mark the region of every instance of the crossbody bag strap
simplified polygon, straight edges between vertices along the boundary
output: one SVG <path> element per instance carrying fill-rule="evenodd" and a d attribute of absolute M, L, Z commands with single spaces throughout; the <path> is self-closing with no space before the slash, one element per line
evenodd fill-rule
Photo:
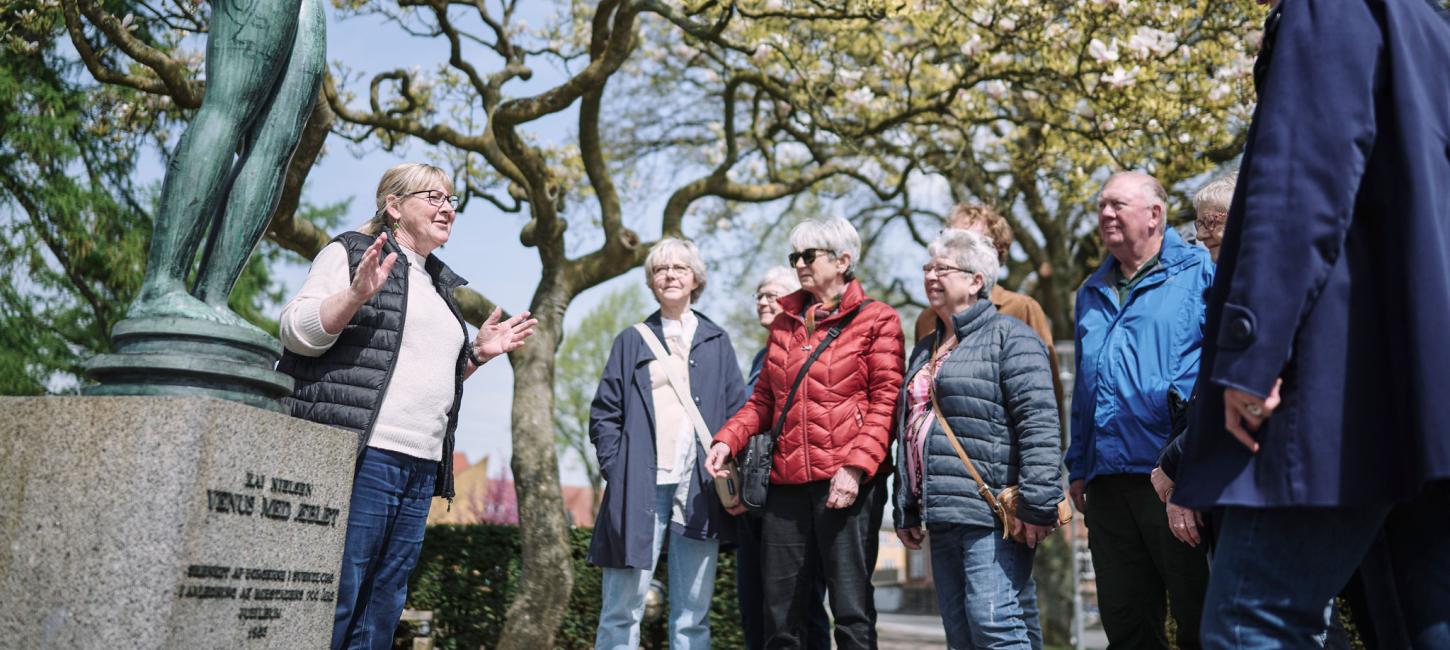
<path fill-rule="evenodd" d="M 866 305 L 874 301 L 866 299 L 829 329 L 826 336 L 807 358 L 797 375 L 771 432 L 772 440 L 777 440 L 782 431 L 783 425 L 798 389 L 806 376 L 810 367 L 819 356 L 841 333 L 854 319 Z"/>
<path fill-rule="evenodd" d="M 669 355 L 651 330 L 643 323 L 633 325 L 644 340 L 647 346 L 661 363 L 669 384 L 684 408 L 691 421 L 698 438 L 703 448 L 708 450 L 712 444 L 713 440 L 708 428 L 701 414 L 692 397 L 686 389 L 684 380 L 676 375 L 669 364 L 664 361 Z"/>
<path fill-rule="evenodd" d="M 996 497 L 990 490 L 961 444 L 942 411 L 937 400 L 935 387 L 936 379 L 936 372 L 939 368 L 939 349 L 933 348 L 932 374 L 928 381 L 929 395 L 934 413 L 955 452 L 968 470 L 974 480 L 978 485 L 978 492 L 992 511 L 1000 516 L 1001 506 Z M 937 345 L 941 344 L 938 339 Z"/>

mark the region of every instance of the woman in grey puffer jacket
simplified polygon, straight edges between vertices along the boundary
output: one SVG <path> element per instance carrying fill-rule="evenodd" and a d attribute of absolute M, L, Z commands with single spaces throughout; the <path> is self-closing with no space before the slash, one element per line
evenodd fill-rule
<path fill-rule="evenodd" d="M 896 437 L 901 471 L 896 474 L 894 518 L 898 536 L 909 549 L 930 542 L 933 576 L 948 641 L 952 648 L 1041 648 L 1041 635 L 1031 570 L 1036 543 L 1052 531 L 1061 499 L 1059 421 L 1046 345 L 1026 324 L 998 313 L 988 298 L 999 269 L 992 242 L 973 232 L 948 229 L 927 248 L 932 258 L 923 269 L 928 301 L 938 317 L 937 330 L 917 343 L 908 367 L 897 411 Z M 994 495 L 1013 483 L 1020 487 L 1019 526 L 1025 529 L 1026 545 L 1008 540 L 933 411 L 929 391 L 933 384 L 938 403 L 962 447 Z"/>

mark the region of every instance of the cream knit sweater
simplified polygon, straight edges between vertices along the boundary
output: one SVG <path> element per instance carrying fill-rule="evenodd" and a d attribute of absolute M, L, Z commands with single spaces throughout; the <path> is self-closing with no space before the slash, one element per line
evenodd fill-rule
<path fill-rule="evenodd" d="M 441 460 L 442 446 L 447 426 L 447 414 L 453 403 L 456 365 L 459 353 L 466 340 L 466 333 L 435 288 L 424 268 L 424 257 L 402 246 L 408 266 L 408 291 L 405 323 L 393 373 L 382 402 L 368 446 L 429 460 Z M 280 338 L 289 351 L 312 358 L 323 354 L 335 343 L 340 333 L 326 333 L 319 319 L 322 300 L 349 287 L 351 281 L 346 250 L 341 243 L 331 243 L 317 255 L 300 291 L 283 309 L 280 321 Z"/>

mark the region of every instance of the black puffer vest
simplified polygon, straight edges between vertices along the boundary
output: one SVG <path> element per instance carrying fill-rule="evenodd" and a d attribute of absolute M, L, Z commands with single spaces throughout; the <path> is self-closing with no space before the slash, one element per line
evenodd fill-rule
<path fill-rule="evenodd" d="M 285 350 L 277 369 L 293 377 L 296 385 L 293 394 L 282 401 L 292 416 L 348 430 L 359 435 L 357 456 L 359 463 L 370 438 L 380 407 L 393 373 L 406 319 L 409 260 L 397 246 L 390 230 L 383 253 L 396 252 L 398 258 L 384 286 L 358 310 L 331 348 L 319 357 L 305 357 Z M 448 422 L 435 487 L 435 495 L 450 499 L 454 496 L 452 461 L 464 373 L 472 353 L 472 346 L 466 342 L 460 351 L 456 367 L 454 400 L 448 414 Z M 466 332 L 460 309 L 453 296 L 454 289 L 466 284 L 466 280 L 455 274 L 434 255 L 428 255 L 424 266 L 438 292 Z M 345 232 L 332 241 L 342 243 L 347 250 L 351 277 L 374 237 L 357 232 Z"/>

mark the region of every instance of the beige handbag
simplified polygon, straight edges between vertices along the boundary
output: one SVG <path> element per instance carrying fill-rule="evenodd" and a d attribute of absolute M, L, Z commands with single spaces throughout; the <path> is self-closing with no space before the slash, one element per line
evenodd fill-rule
<path fill-rule="evenodd" d="M 708 453 L 713 443 L 713 438 L 691 395 L 684 387 L 685 379 L 677 377 L 668 364 L 664 364 L 665 373 L 672 388 L 688 415 L 703 449 L 702 453 Z M 741 502 L 739 472 L 734 460 L 727 460 L 723 468 L 727 476 L 714 478 L 716 493 L 723 506 L 728 509 L 739 506 Z M 668 354 L 648 326 L 641 323 L 634 326 L 657 359 L 663 361 Z"/>

